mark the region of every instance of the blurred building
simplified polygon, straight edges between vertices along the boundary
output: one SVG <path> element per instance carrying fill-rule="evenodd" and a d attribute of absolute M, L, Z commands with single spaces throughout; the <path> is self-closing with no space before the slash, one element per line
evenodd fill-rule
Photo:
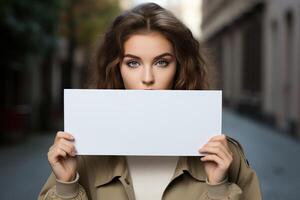
<path fill-rule="evenodd" d="M 30 0 L 25 2 L 13 1 L 8 1 L 4 3 L 0 10 L 0 15 L 4 17 L 0 22 L 0 29 L 3 30 L 1 45 L 3 54 L 0 63 L 1 67 L 0 80 L 0 143 L 6 143 L 10 141 L 19 141 L 26 137 L 31 133 L 37 133 L 49 131 L 54 132 L 63 129 L 63 95 L 64 89 L 73 88 L 87 88 L 87 73 L 91 58 L 91 53 L 95 48 L 98 43 L 99 37 L 103 32 L 111 21 L 119 12 L 119 0 L 67 1 L 62 4 L 60 0 L 48 2 Z M 39 13 L 48 13 L 45 16 Z"/>
<path fill-rule="evenodd" d="M 202 35 L 201 40 L 208 49 L 212 49 L 220 75 L 219 87 L 223 89 L 223 96 L 225 104 L 235 109 L 271 123 L 278 128 L 296 136 L 300 137 L 300 28 L 300 0 L 233 0 L 229 1 L 223 0 L 203 0 L 202 11 L 203 15 L 201 29 L 202 27 Z"/>

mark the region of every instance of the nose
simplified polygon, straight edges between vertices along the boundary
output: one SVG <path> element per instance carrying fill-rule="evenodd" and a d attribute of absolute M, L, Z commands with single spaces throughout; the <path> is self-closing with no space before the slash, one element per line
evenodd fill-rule
<path fill-rule="evenodd" d="M 142 82 L 143 84 L 148 86 L 154 84 L 155 81 L 154 76 L 153 70 L 151 66 L 146 66 L 144 69 L 143 73 Z"/>

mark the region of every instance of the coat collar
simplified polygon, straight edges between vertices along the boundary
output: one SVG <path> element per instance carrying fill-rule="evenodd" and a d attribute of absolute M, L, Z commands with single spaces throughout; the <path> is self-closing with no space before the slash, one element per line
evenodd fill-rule
<path fill-rule="evenodd" d="M 102 169 L 97 168 L 95 176 L 95 182 L 94 186 L 97 187 L 106 184 L 110 182 L 114 179 L 117 178 L 125 180 L 128 185 L 131 181 L 129 174 L 129 171 L 125 156 L 108 156 L 104 158 L 106 159 L 101 160 L 101 168 L 99 164 L 98 166 Z M 200 157 L 179 157 L 176 168 L 171 181 L 185 173 L 188 173 L 192 177 L 197 180 L 202 182 L 206 180 L 206 175 Z"/>
<path fill-rule="evenodd" d="M 112 181 L 113 179 L 118 178 L 122 178 L 127 181 L 129 180 L 129 175 L 125 157 L 123 156 L 103 156 L 106 158 L 101 158 L 101 163 L 94 165 L 98 168 L 95 171 L 95 179 L 94 186 L 97 187 L 108 183 Z"/>
<path fill-rule="evenodd" d="M 206 174 L 204 170 L 203 164 L 200 159 L 200 157 L 194 156 L 190 157 L 192 156 L 187 157 L 185 156 L 183 157 L 179 157 L 179 159 L 176 167 L 175 172 L 171 180 L 172 181 L 176 178 L 185 173 L 187 173 L 192 177 L 197 180 L 202 182 L 206 180 Z"/>

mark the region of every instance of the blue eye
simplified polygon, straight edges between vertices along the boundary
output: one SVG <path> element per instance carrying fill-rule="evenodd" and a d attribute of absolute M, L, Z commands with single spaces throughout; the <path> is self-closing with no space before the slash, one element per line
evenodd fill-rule
<path fill-rule="evenodd" d="M 165 67 L 168 66 L 169 62 L 165 60 L 159 60 L 156 62 L 156 66 L 157 65 L 161 67 Z"/>
<path fill-rule="evenodd" d="M 140 64 L 136 61 L 130 61 L 126 63 L 129 67 L 135 68 L 139 66 Z"/>

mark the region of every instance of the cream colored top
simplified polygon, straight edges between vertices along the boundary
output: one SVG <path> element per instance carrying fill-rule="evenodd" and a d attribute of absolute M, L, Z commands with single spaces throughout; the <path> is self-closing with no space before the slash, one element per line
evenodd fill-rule
<path fill-rule="evenodd" d="M 163 193 L 165 189 L 169 183 L 174 173 L 178 160 L 178 156 L 127 156 L 126 158 L 131 176 L 136 200 L 161 200 Z"/>

